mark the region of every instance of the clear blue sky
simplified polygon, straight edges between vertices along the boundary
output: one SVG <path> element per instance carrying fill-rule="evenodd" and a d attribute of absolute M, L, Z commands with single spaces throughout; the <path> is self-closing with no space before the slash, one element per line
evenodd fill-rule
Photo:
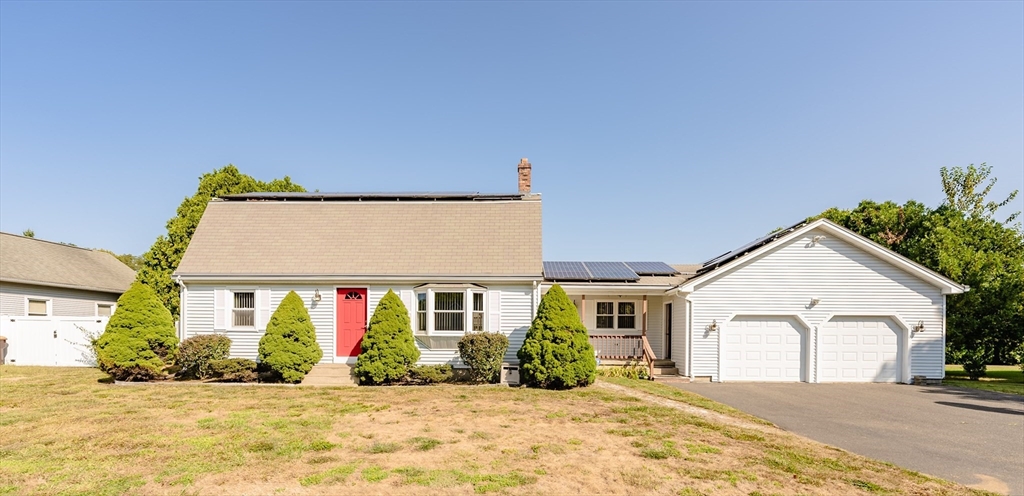
<path fill-rule="evenodd" d="M 939 167 L 987 162 L 994 167 L 1000 197 L 1024 184 L 1024 2 L 549 3 L 5 2 L 0 3 L 0 230 L 17 233 L 32 227 L 40 238 L 139 254 L 149 247 L 183 198 L 194 193 L 199 175 L 229 163 L 262 180 L 288 175 L 308 189 L 326 191 L 515 191 L 517 159 L 529 156 L 534 166 L 534 191 L 544 194 L 544 259 L 701 261 L 831 206 L 852 207 L 861 199 L 941 202 Z M 1024 196 L 1005 213 L 1024 207 Z"/>

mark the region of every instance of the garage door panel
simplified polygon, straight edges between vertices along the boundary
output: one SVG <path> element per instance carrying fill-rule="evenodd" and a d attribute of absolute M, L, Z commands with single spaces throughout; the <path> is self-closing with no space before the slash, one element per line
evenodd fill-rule
<path fill-rule="evenodd" d="M 804 380 L 803 374 L 806 351 L 801 327 L 787 317 L 737 317 L 727 323 L 724 330 L 723 343 L 724 351 L 723 376 L 724 380 L 743 381 L 788 381 L 792 382 Z"/>
<path fill-rule="evenodd" d="M 821 382 L 896 382 L 900 381 L 899 350 L 899 330 L 890 319 L 881 317 L 839 317 L 823 324 L 819 332 L 821 342 L 819 373 Z"/>

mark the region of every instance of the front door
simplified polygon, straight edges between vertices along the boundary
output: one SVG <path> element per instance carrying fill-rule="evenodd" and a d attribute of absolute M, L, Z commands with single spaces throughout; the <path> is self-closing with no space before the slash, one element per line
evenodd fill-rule
<path fill-rule="evenodd" d="M 336 294 L 336 313 L 337 317 L 336 327 L 337 357 L 356 357 L 360 352 L 360 346 L 361 340 L 366 331 L 367 315 L 366 296 L 368 291 L 364 288 L 338 288 Z"/>

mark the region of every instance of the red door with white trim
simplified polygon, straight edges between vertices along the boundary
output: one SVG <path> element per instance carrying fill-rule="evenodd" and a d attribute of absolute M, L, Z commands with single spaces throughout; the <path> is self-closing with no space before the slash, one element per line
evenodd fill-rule
<path fill-rule="evenodd" d="M 359 355 L 361 339 L 365 333 L 367 322 L 367 307 L 366 302 L 367 290 L 363 288 L 338 288 L 336 295 L 336 327 L 337 357 L 354 357 Z"/>

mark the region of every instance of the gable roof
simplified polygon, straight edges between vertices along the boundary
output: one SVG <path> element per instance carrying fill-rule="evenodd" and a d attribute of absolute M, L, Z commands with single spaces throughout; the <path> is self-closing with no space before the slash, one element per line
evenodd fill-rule
<path fill-rule="evenodd" d="M 270 201 L 249 196 L 228 201 L 214 200 L 209 203 L 175 274 L 184 278 L 199 277 L 254 278 L 258 277 L 437 276 L 540 278 L 542 273 L 541 206 L 539 195 L 505 195 L 500 198 L 461 197 L 458 201 L 435 198 L 393 196 L 326 198 L 313 199 L 307 194 L 301 201 L 276 199 Z"/>
<path fill-rule="evenodd" d="M 119 293 L 124 293 L 135 279 L 136 275 L 133 270 L 109 253 L 20 236 L 7 233 L 0 233 L 0 281 L 15 283 Z"/>
<path fill-rule="evenodd" d="M 819 219 L 809 222 L 803 222 L 756 240 L 742 247 L 705 262 L 702 267 L 697 271 L 698 275 L 686 281 L 676 289 L 683 292 L 692 292 L 698 284 L 713 280 L 735 269 L 758 259 L 772 248 L 799 237 L 814 229 L 821 229 L 930 284 L 941 289 L 943 294 L 957 294 L 965 292 L 969 289 L 944 276 L 827 219 Z"/>

